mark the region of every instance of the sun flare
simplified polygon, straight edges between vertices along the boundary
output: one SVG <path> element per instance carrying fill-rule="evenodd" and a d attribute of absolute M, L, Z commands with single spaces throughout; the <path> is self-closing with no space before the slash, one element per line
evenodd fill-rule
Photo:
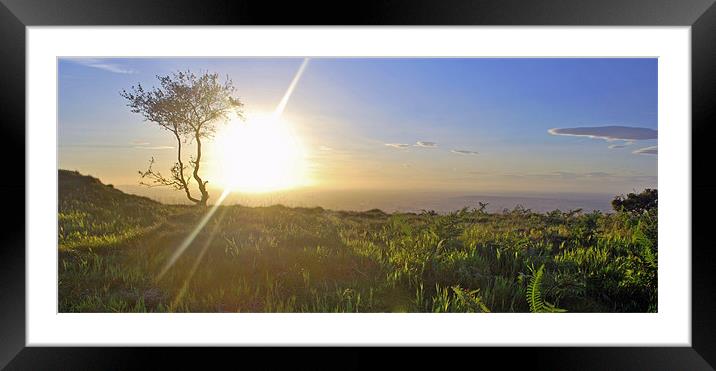
<path fill-rule="evenodd" d="M 217 134 L 215 143 L 217 159 L 217 173 L 215 177 L 218 184 L 229 190 L 238 192 L 261 193 L 288 189 L 308 185 L 305 153 L 297 135 L 292 129 L 290 124 L 274 114 L 252 115 L 245 121 L 234 118 Z"/>

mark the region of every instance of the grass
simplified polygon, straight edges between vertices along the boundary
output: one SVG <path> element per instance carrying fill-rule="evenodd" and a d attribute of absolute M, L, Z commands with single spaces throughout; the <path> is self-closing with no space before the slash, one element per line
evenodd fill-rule
<path fill-rule="evenodd" d="M 191 207 L 162 205 L 148 199 L 124 194 L 90 177 L 60 171 L 59 312 L 526 312 L 542 310 L 577 312 L 655 312 L 657 308 L 657 209 L 644 212 L 590 213 L 555 211 L 543 214 L 520 208 L 494 214 L 467 208 L 443 216 L 433 212 L 388 214 L 378 210 L 350 212 L 308 208 L 223 206 L 165 275 L 159 278 L 159 272 L 206 211 Z"/>
<path fill-rule="evenodd" d="M 58 228 L 59 232 L 58 241 L 61 250 L 79 247 L 101 247 L 119 244 L 130 239 L 141 235 L 157 227 L 172 212 L 172 208 L 160 204 L 147 198 L 129 195 L 125 194 L 109 185 L 102 184 L 98 179 L 75 172 L 60 170 L 58 182 L 59 192 Z"/>

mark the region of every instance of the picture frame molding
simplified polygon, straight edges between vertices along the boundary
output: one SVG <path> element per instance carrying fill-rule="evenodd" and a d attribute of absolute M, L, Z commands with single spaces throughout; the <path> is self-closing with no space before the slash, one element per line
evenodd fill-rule
<path fill-rule="evenodd" d="M 580 347 L 460 348 L 467 354 L 506 359 L 510 362 L 539 368 L 594 369 L 712 369 L 716 364 L 716 290 L 716 258 L 705 232 L 710 226 L 709 212 L 716 207 L 716 200 L 711 195 L 716 188 L 716 182 L 708 173 L 711 167 L 710 153 L 716 117 L 716 7 L 713 0 L 685 1 L 681 2 L 636 0 L 580 1 L 544 0 L 538 2 L 453 0 L 436 3 L 424 1 L 354 2 L 297 2 L 281 5 L 281 12 L 274 3 L 254 1 L 156 1 L 152 2 L 95 0 L 91 2 L 76 0 L 0 0 L 0 42 L 3 52 L 0 73 L 2 84 L 0 109 L 6 140 L 0 150 L 6 159 L 17 159 L 17 153 L 25 154 L 26 26 L 126 25 L 131 26 L 179 25 L 189 26 L 254 25 L 373 25 L 396 26 L 404 25 L 599 26 L 691 26 L 692 148 L 692 247 L 692 347 Z M 1 184 L 7 198 L 5 206 L 18 216 L 8 218 L 2 240 L 0 263 L 0 365 L 15 369 L 48 369 L 61 363 L 66 368 L 132 368 L 140 361 L 146 366 L 154 362 L 174 362 L 186 366 L 187 356 L 217 361 L 225 357 L 266 358 L 278 352 L 288 357 L 274 357 L 269 362 L 285 360 L 313 365 L 317 358 L 325 354 L 349 361 L 348 366 L 369 365 L 374 354 L 389 350 L 397 365 L 406 365 L 398 361 L 405 350 L 394 348 L 323 349 L 249 348 L 99 348 L 27 347 L 25 339 L 25 232 L 25 204 L 18 195 L 25 194 L 25 175 Z M 7 174 L 25 174 L 25 162 L 10 161 Z M 427 361 L 418 359 L 416 364 L 427 366 Z"/>

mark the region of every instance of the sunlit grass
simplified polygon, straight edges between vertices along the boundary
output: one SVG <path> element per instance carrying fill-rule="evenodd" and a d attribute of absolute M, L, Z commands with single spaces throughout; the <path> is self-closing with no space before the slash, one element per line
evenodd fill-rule
<path fill-rule="evenodd" d="M 220 209 L 224 217 L 212 220 L 161 281 L 154 280 L 190 227 L 203 216 L 201 212 L 186 214 L 182 223 L 172 223 L 112 249 L 71 249 L 60 254 L 60 311 L 72 311 L 309 312 L 477 311 L 520 312 L 530 311 L 524 296 L 529 264 L 547 264 L 544 295 L 552 302 L 571 311 L 647 311 L 656 309 L 655 264 L 650 268 L 648 251 L 652 251 L 651 241 L 637 238 L 650 216 L 588 215 L 552 221 L 540 214 L 486 214 L 467 212 L 446 215 L 350 215 L 318 209 L 294 209 L 282 207 L 254 208 L 227 206 Z M 558 231 L 560 225 L 567 225 L 569 233 L 540 236 L 530 232 L 536 228 Z M 581 230 L 592 219 L 599 221 L 591 230 Z"/>

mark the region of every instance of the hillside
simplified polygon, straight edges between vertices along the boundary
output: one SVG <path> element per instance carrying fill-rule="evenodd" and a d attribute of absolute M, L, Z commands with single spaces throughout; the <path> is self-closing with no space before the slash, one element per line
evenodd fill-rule
<path fill-rule="evenodd" d="M 105 185 L 98 179 L 75 171 L 59 170 L 58 175 L 58 200 L 59 240 L 60 248 L 76 247 L 81 245 L 89 247 L 115 243 L 139 234 L 155 226 L 162 221 L 169 211 L 167 207 L 147 198 L 126 194 L 114 188 L 110 185 Z"/>
<path fill-rule="evenodd" d="M 96 179 L 73 172 L 60 171 L 59 312 L 530 312 L 652 312 L 657 310 L 657 209 L 610 213 L 561 212 L 537 213 L 518 207 L 500 214 L 467 208 L 445 215 L 428 211 L 420 213 L 349 212 L 310 208 L 221 206 L 172 265 L 167 265 L 207 212 L 202 208 L 163 205 L 145 198 L 125 194 Z"/>

